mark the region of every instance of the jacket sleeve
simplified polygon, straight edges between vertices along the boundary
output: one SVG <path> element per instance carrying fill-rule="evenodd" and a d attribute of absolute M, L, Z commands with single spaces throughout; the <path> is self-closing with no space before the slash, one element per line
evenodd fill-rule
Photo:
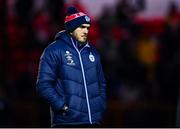
<path fill-rule="evenodd" d="M 61 95 L 57 92 L 56 88 L 57 82 L 57 74 L 58 60 L 57 56 L 55 56 L 54 52 L 47 49 L 46 48 L 41 56 L 39 65 L 38 74 L 36 85 L 36 89 L 39 96 L 43 98 L 54 110 L 59 111 L 64 105 L 63 95 Z"/>
<path fill-rule="evenodd" d="M 100 56 L 98 56 L 98 76 L 100 87 L 100 91 L 103 102 L 103 103 L 106 109 L 106 100 L 107 102 L 106 98 L 107 100 L 106 91 L 106 81 L 102 67 L 100 59 Z"/>

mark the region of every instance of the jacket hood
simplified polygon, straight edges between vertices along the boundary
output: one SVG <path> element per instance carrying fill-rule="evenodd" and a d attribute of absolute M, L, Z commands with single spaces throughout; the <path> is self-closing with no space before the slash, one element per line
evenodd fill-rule
<path fill-rule="evenodd" d="M 58 32 L 55 37 L 55 40 L 62 40 L 69 44 L 71 41 L 70 36 L 66 30 L 61 30 L 63 31 Z"/>
<path fill-rule="evenodd" d="M 55 37 L 55 40 L 61 40 L 65 42 L 69 45 L 72 46 L 72 42 L 71 38 L 72 38 L 74 42 L 76 47 L 79 46 L 77 45 L 81 43 L 78 43 L 78 41 L 74 39 L 74 38 L 70 36 L 68 32 L 65 30 L 61 30 L 63 31 L 58 32 Z M 89 47 L 89 44 L 88 43 L 84 44 Z"/>

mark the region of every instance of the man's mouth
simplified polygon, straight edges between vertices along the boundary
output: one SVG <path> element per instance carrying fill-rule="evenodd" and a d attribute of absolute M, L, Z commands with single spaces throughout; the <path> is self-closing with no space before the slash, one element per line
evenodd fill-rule
<path fill-rule="evenodd" d="M 87 37 L 87 35 L 82 35 L 82 37 Z"/>

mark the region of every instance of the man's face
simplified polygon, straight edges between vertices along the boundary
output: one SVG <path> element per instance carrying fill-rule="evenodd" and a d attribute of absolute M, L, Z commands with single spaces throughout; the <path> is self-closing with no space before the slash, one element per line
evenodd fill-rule
<path fill-rule="evenodd" d="M 87 37 L 90 26 L 90 24 L 83 24 L 77 28 L 71 33 L 74 38 L 75 36 L 76 40 L 77 40 L 81 43 L 83 43 L 87 41 Z"/>

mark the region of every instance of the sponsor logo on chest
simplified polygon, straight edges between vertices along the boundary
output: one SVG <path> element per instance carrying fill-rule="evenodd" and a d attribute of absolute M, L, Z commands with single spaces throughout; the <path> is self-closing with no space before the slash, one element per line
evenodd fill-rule
<path fill-rule="evenodd" d="M 64 54 L 68 65 L 74 66 L 75 65 L 74 61 L 72 57 L 72 53 L 71 53 L 68 51 L 67 50 L 65 54 Z"/>

